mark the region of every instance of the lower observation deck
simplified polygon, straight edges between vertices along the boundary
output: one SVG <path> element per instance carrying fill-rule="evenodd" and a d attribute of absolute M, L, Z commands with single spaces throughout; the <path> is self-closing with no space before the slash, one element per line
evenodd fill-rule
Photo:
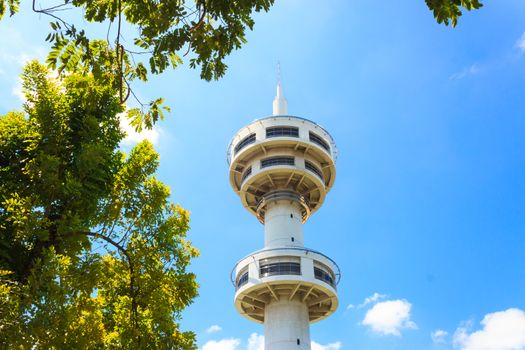
<path fill-rule="evenodd" d="M 316 251 L 303 248 L 288 248 L 277 248 L 258 251 L 244 258 L 237 264 L 232 272 L 232 282 L 236 286 L 235 305 L 240 314 L 252 321 L 264 323 L 266 305 L 274 301 L 291 300 L 300 301 L 308 306 L 309 318 L 310 323 L 319 321 L 329 316 L 337 309 L 338 301 L 336 286 L 340 277 L 340 272 L 336 263 L 326 256 Z"/>

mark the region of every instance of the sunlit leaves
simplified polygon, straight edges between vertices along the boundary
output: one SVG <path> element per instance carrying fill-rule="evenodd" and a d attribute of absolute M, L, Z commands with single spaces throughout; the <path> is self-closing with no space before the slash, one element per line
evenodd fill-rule
<path fill-rule="evenodd" d="M 181 312 L 197 294 L 195 276 L 185 270 L 197 251 L 186 238 L 189 216 L 185 210 L 169 202 L 170 189 L 154 176 L 159 164 L 159 156 L 147 141 L 136 146 L 126 158 L 117 148 L 123 135 L 119 128 L 119 114 L 123 111 L 111 76 L 103 64 L 90 71 L 81 70 L 58 75 L 34 61 L 24 68 L 23 89 L 26 96 L 25 113 L 9 113 L 0 119 L 0 343 L 8 348 L 27 349 L 93 349 L 110 347 L 133 349 L 195 349 L 195 335 L 190 332 L 180 332 L 177 322 Z M 112 57 L 104 42 L 90 41 L 91 53 L 99 57 L 97 63 Z M 159 99 L 150 107 L 161 110 L 163 101 Z M 155 122 L 162 115 L 158 112 L 146 124 Z"/>
<path fill-rule="evenodd" d="M 47 58 L 48 66 L 60 73 L 69 72 L 92 72 L 95 78 L 103 78 L 118 91 L 121 104 L 127 102 L 129 97 L 136 98 L 137 109 L 131 113 L 133 124 L 138 132 L 144 128 L 151 128 L 156 121 L 163 118 L 163 112 L 167 110 L 158 98 L 148 102 L 141 102 L 132 91 L 132 83 L 135 78 L 146 82 L 149 74 L 162 74 L 166 69 L 179 67 L 187 55 L 191 68 L 200 68 L 200 77 L 206 80 L 218 79 L 224 75 L 227 68 L 225 58 L 246 42 L 246 30 L 253 28 L 254 22 L 252 17 L 254 12 L 268 11 L 275 0 L 236 0 L 232 1 L 218 0 L 181 1 L 177 0 L 158 1 L 154 0 L 134 0 L 130 1 L 110 0 L 89 1 L 85 0 L 65 1 L 61 4 L 51 6 L 38 2 L 34 3 L 34 11 L 47 15 L 54 20 L 50 24 L 51 31 L 45 39 L 52 45 Z M 81 23 L 69 23 L 69 11 L 61 11 L 75 7 L 80 9 L 86 21 L 102 24 L 102 32 L 107 33 L 103 38 L 93 39 L 93 35 L 80 28 Z M 133 40 L 123 40 L 124 28 L 135 27 Z M 17 5 L 17 0 L 0 0 L 0 18 L 7 4 Z M 104 40 L 105 46 L 93 42 Z M 14 6 L 12 12 L 18 9 Z"/>
<path fill-rule="evenodd" d="M 9 10 L 9 12 L 10 16 L 14 15 L 19 10 L 20 0 L 0 0 L 0 20 L 4 16 L 7 10 Z"/>
<path fill-rule="evenodd" d="M 461 8 L 468 10 L 479 9 L 484 5 L 478 0 L 425 0 L 427 5 L 429 9 L 433 11 L 434 16 L 438 23 L 443 23 L 447 25 L 451 24 L 454 28 L 456 26 L 459 18 L 462 14 Z"/>

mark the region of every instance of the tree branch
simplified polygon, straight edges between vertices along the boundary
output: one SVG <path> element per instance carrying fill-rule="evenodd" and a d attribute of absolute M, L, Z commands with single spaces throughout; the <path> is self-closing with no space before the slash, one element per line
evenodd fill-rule
<path fill-rule="evenodd" d="M 201 23 L 202 24 L 207 13 L 207 10 L 204 2 L 202 5 L 202 12 L 199 20 L 193 27 L 188 30 L 191 32 L 192 32 L 200 27 Z"/>
<path fill-rule="evenodd" d="M 126 258 L 128 263 L 130 275 L 130 292 L 132 301 L 131 306 L 132 309 L 131 318 L 132 327 L 135 328 L 137 324 L 137 305 L 136 298 L 135 277 L 135 273 L 134 266 L 133 262 L 129 253 L 123 246 L 112 239 L 111 238 L 96 232 L 84 231 L 78 231 L 73 234 L 79 235 L 83 235 L 92 237 L 103 240 L 110 244 L 119 250 Z"/>

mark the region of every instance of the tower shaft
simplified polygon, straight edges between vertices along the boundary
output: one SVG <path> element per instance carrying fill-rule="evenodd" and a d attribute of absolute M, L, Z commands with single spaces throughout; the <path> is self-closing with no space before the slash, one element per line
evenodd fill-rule
<path fill-rule="evenodd" d="M 290 301 L 285 299 L 283 300 L 273 301 L 268 304 L 265 310 L 265 350 L 310 350 L 311 348 L 309 325 L 309 318 L 308 307 L 305 303 L 295 300 Z"/>
<path fill-rule="evenodd" d="M 281 247 L 304 247 L 304 238 L 301 208 L 300 204 L 292 200 L 283 199 L 281 200 L 275 200 L 267 204 L 264 229 L 265 245 L 266 249 Z"/>

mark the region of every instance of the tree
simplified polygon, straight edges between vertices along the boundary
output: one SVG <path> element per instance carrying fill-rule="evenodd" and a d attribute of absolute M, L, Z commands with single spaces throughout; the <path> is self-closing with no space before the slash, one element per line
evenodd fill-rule
<path fill-rule="evenodd" d="M 225 57 L 246 42 L 245 33 L 247 28 L 252 29 L 254 25 L 252 12 L 269 11 L 275 0 L 198 0 L 194 1 L 178 0 L 104 0 L 100 1 L 80 0 L 58 0 L 54 6 L 32 0 L 33 12 L 46 15 L 52 19 L 50 32 L 45 40 L 53 44 L 47 60 L 50 67 L 59 71 L 77 71 L 86 67 L 102 69 L 118 77 L 114 82 L 119 92 L 120 102 L 125 103 L 131 95 L 136 99 L 138 107 L 130 110 L 128 115 L 136 129 L 151 128 L 156 121 L 163 118 L 163 110 L 169 110 L 161 97 L 145 103 L 138 99 L 132 89 L 132 82 L 137 79 L 146 82 L 149 74 L 159 74 L 169 67 L 177 68 L 186 56 L 192 68 L 200 67 L 202 78 L 206 80 L 217 79 L 223 76 L 227 68 L 224 62 Z M 424 0 L 439 24 L 456 26 L 463 9 L 469 10 L 482 8 L 481 0 Z M 103 31 L 107 34 L 105 59 L 101 60 L 93 54 L 92 37 L 85 28 L 78 28 L 67 16 L 71 9 L 80 9 L 84 18 L 91 23 L 90 28 L 96 23 L 104 27 Z M 20 0 L 0 0 L 0 20 L 8 12 L 12 16 L 19 10 Z M 124 25 L 137 29 L 133 41 L 124 41 Z"/>
<path fill-rule="evenodd" d="M 195 335 L 191 332 L 182 332 L 179 328 L 180 313 L 197 294 L 195 276 L 185 270 L 197 252 L 185 238 L 189 220 L 188 212 L 168 201 L 170 189 L 154 177 L 158 164 L 158 155 L 147 141 L 140 143 L 126 156 L 117 149 L 123 135 L 119 128 L 119 114 L 123 109 L 110 75 L 97 80 L 93 74 L 70 74 L 64 77 L 53 77 L 47 68 L 33 61 L 23 71 L 23 87 L 27 101 L 24 107 L 25 113 L 12 112 L 0 118 L 0 344 L 7 349 L 93 349 L 101 348 L 148 349 L 195 349 Z"/>
<path fill-rule="evenodd" d="M 459 18 L 462 14 L 461 8 L 468 10 L 478 9 L 483 6 L 480 0 L 425 0 L 427 5 L 429 9 L 433 11 L 434 16 L 438 23 L 443 23 L 448 26 L 451 23 L 453 27 L 455 27 Z"/>
<path fill-rule="evenodd" d="M 170 110 L 163 106 L 164 100 L 158 97 L 147 104 L 136 98 L 131 85 L 134 80 L 148 81 L 148 74 L 159 74 L 169 67 L 175 68 L 182 63 L 182 58 L 187 57 L 192 68 L 200 67 L 201 77 L 206 80 L 217 79 L 223 76 L 227 67 L 224 61 L 225 57 L 246 42 L 245 33 L 247 28 L 252 29 L 254 24 L 252 12 L 268 11 L 275 0 L 198 0 L 194 1 L 176 0 L 103 0 L 99 1 L 81 0 L 59 0 L 52 6 L 33 0 L 32 11 L 49 16 L 52 20 L 51 30 L 46 39 L 53 45 L 46 61 L 52 69 L 56 69 L 61 73 L 65 71 L 74 72 L 87 69 L 92 71 L 99 70 L 115 75 L 114 84 L 119 93 L 120 103 L 125 103 L 131 95 L 140 106 L 130 110 L 128 115 L 136 129 L 151 128 L 158 119 L 163 117 L 163 110 Z M 103 26 L 102 31 L 107 34 L 104 46 L 106 52 L 102 52 L 88 31 L 97 25 Z M 9 10 L 10 15 L 14 15 L 19 9 L 20 0 L 0 0 L 0 19 Z M 89 28 L 78 28 L 68 17 L 75 8 L 79 9 L 86 20 L 91 22 Z M 136 29 L 136 34 L 130 34 L 132 30 L 124 31 L 126 25 Z M 133 40 L 124 41 L 128 35 L 134 35 Z M 93 50 L 104 56 L 102 60 Z"/>

